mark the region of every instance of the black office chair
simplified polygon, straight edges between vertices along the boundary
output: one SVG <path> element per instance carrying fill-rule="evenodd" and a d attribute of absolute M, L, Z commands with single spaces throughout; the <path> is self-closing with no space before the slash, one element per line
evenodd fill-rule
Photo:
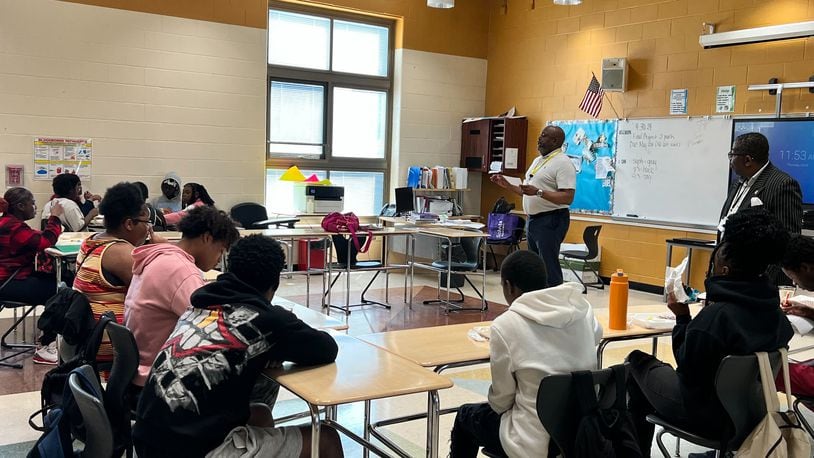
<path fill-rule="evenodd" d="M 810 437 L 814 438 L 814 430 L 805 418 L 802 413 L 800 409 L 801 404 L 811 411 L 814 411 L 814 397 L 802 396 L 794 394 L 795 399 L 793 403 L 793 409 L 799 419 L 801 424 L 805 429 L 808 433 Z"/>
<path fill-rule="evenodd" d="M 237 221 L 242 228 L 247 229 L 265 229 L 272 225 L 279 227 L 283 225 L 293 229 L 295 223 L 300 220 L 295 217 L 281 219 L 269 219 L 265 207 L 259 204 L 251 202 L 237 204 L 230 209 L 230 216 L 233 220 Z"/>
<path fill-rule="evenodd" d="M 35 310 L 36 304 L 29 304 L 24 302 L 8 300 L 2 298 L 2 290 L 17 276 L 19 269 L 13 272 L 9 278 L 0 285 L 0 311 L 7 309 L 14 309 L 14 322 L 0 339 L 0 345 L 3 349 L 20 350 L 4 356 L 0 360 L 0 366 L 22 369 L 22 363 L 9 363 L 8 360 L 34 350 L 37 344 L 17 341 L 11 342 L 7 341 L 8 336 L 13 332 L 16 337 L 17 328 L 25 322 L 26 317 Z M 25 309 L 19 319 L 17 317 L 17 309 Z"/>
<path fill-rule="evenodd" d="M 700 446 L 720 451 L 724 454 L 737 450 L 745 439 L 766 414 L 766 407 L 759 375 L 759 368 L 756 355 L 728 356 L 721 361 L 716 376 L 715 385 L 716 393 L 730 420 L 722 437 L 707 437 L 688 430 L 685 425 L 675 425 L 655 414 L 647 415 L 647 421 L 663 428 L 656 435 L 657 445 L 665 458 L 672 456 L 664 444 L 662 436 L 667 433 Z M 776 376 L 781 366 L 781 354 L 776 351 L 769 354 L 773 375 Z"/>
<path fill-rule="evenodd" d="M 553 458 L 559 454 L 566 458 L 573 455 L 574 442 L 579 424 L 582 418 L 577 391 L 574 386 L 572 374 L 559 374 L 543 378 L 538 389 L 536 401 L 537 415 L 550 437 L 548 456 Z M 622 396 L 625 392 L 625 386 L 617 387 L 614 367 L 618 370 L 624 369 L 624 379 L 627 380 L 627 365 L 621 365 L 599 370 L 591 371 L 594 385 L 600 387 L 597 401 L 600 409 L 606 409 L 613 406 L 619 393 L 617 388 L 621 388 Z"/>
<path fill-rule="evenodd" d="M 587 251 L 565 250 L 560 252 L 567 266 L 583 286 L 583 294 L 587 294 L 587 287 L 590 286 L 599 289 L 604 289 L 604 283 L 599 275 L 598 270 L 591 268 L 591 270 L 596 276 L 598 282 L 592 283 L 585 283 L 579 275 L 575 271 L 570 261 L 577 260 L 587 262 L 597 256 L 599 251 L 598 243 L 598 239 L 602 226 L 587 226 L 583 233 L 583 242 L 587 247 Z"/>
<path fill-rule="evenodd" d="M 493 250 L 493 246 L 508 246 L 506 255 L 511 254 L 512 252 L 520 249 L 520 244 L 525 238 L 525 219 L 521 217 L 518 217 L 518 225 L 513 232 L 512 236 L 508 239 L 504 240 L 493 240 L 487 238 L 486 243 L 492 258 L 493 264 L 493 271 L 498 271 L 500 267 L 497 262 L 495 254 Z"/>
<path fill-rule="evenodd" d="M 447 250 L 453 250 L 451 264 L 447 254 L 442 254 L 442 259 L 433 261 L 431 265 L 438 269 L 447 270 L 449 265 L 452 272 L 450 284 L 446 285 L 447 275 L 442 272 L 438 272 L 438 295 L 436 299 L 423 301 L 424 305 L 441 303 L 446 305 L 445 313 L 460 311 L 478 311 L 483 312 L 488 309 L 488 303 L 483 294 L 472 282 L 466 274 L 477 272 L 480 264 L 480 255 L 483 242 L 483 237 L 464 237 L 451 246 L 441 245 Z M 456 305 L 465 302 L 465 297 L 461 289 L 464 281 L 469 284 L 481 300 L 481 308 L 465 307 Z M 460 296 L 460 299 L 441 299 L 441 287 L 448 288 L 455 288 Z"/>
<path fill-rule="evenodd" d="M 78 456 L 92 458 L 108 458 L 114 456 L 114 439 L 113 430 L 107 414 L 102 396 L 103 392 L 90 365 L 84 365 L 79 368 L 80 374 L 73 373 L 69 376 L 68 383 L 82 416 L 83 425 L 85 434 L 83 439 L 84 449 Z"/>
<path fill-rule="evenodd" d="M 119 456 L 124 450 L 128 457 L 132 457 L 131 420 L 131 406 L 135 404 L 131 398 L 132 393 L 131 382 L 136 374 L 139 364 L 139 354 L 137 345 L 133 335 L 129 329 L 124 326 L 114 322 L 109 322 L 105 327 L 115 354 L 104 394 L 104 403 L 114 436 L 114 446 Z"/>

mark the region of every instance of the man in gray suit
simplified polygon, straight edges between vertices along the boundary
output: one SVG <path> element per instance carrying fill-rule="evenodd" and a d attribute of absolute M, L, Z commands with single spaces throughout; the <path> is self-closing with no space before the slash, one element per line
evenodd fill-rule
<path fill-rule="evenodd" d="M 791 234 L 800 234 L 803 214 L 801 188 L 796 180 L 774 166 L 769 160 L 769 143 L 765 136 L 759 133 L 746 133 L 737 137 L 728 155 L 732 171 L 741 179 L 732 186 L 721 212 L 721 223 L 718 229 L 720 238 L 727 217 L 743 209 L 761 206 L 780 220 L 784 228 Z M 784 275 L 779 266 L 770 266 L 766 273 L 775 284 L 792 284 L 789 278 Z"/>

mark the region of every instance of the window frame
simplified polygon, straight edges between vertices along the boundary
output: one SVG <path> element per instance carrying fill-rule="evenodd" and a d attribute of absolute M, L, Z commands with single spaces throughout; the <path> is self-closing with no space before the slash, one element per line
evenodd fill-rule
<path fill-rule="evenodd" d="M 268 9 L 312 15 L 330 19 L 329 58 L 329 70 L 308 69 L 267 63 L 266 94 L 266 111 L 265 168 L 286 168 L 296 164 L 299 168 L 327 170 L 328 174 L 332 171 L 380 172 L 384 174 L 384 192 L 387 196 L 391 167 L 393 118 L 393 89 L 395 34 L 395 22 L 386 18 L 353 14 L 345 12 L 298 5 L 271 0 Z M 325 88 L 325 102 L 323 106 L 323 152 L 321 157 L 292 155 L 271 155 L 269 151 L 270 145 L 270 106 L 271 86 L 273 81 L 321 85 Z M 385 118 L 385 134 L 384 157 L 379 159 L 367 158 L 334 157 L 332 153 L 333 129 L 334 89 L 337 87 L 384 92 L 387 98 Z M 332 71 L 333 59 L 334 27 L 335 20 L 350 21 L 388 28 L 387 76 L 378 76 Z"/>

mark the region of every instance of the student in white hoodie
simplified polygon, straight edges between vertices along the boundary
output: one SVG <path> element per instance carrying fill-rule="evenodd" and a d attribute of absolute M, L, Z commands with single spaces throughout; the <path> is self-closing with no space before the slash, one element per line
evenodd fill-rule
<path fill-rule="evenodd" d="M 458 410 L 451 437 L 451 458 L 476 458 L 480 446 L 509 457 L 537 457 L 546 455 L 549 447 L 549 436 L 536 414 L 536 395 L 541 379 L 549 375 L 568 373 L 579 370 L 593 370 L 596 364 L 595 348 L 602 336 L 602 329 L 594 316 L 591 306 L 582 293 L 582 285 L 568 282 L 548 289 L 545 265 L 537 255 L 529 251 L 517 251 L 507 256 L 501 267 L 501 280 L 504 296 L 511 307 L 493 322 L 491 329 L 490 350 L 492 383 L 488 395 L 488 403 L 462 405 Z"/>

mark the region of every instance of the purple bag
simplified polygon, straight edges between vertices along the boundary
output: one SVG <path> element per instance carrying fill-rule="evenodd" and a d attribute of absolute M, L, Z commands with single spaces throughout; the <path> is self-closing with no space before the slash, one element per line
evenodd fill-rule
<path fill-rule="evenodd" d="M 489 235 L 488 240 L 491 241 L 507 241 L 512 240 L 519 225 L 519 217 L 513 214 L 495 213 L 490 213 L 488 216 L 488 221 L 487 226 Z"/>

